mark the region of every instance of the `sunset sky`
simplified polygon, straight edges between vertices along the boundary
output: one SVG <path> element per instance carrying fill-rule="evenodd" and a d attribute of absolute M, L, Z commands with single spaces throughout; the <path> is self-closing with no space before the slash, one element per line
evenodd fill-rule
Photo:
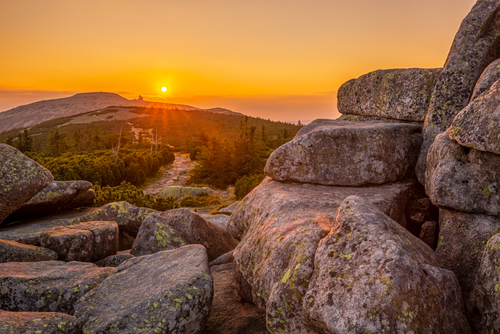
<path fill-rule="evenodd" d="M 140 95 L 149 100 L 188 104 L 203 108 L 222 107 L 254 116 L 289 121 L 337 117 L 335 94 L 342 83 L 370 71 L 384 68 L 439 67 L 443 65 L 457 29 L 476 0 L 311 0 L 134 0 L 0 0 L 0 111 L 40 100 L 65 97 L 81 92 L 107 91 L 117 93 L 128 98 L 136 98 Z M 160 91 L 163 86 L 169 88 L 165 94 Z"/>

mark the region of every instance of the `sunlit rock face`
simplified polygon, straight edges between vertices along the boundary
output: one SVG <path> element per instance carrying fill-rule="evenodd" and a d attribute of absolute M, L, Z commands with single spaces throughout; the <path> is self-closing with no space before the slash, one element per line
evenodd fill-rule
<path fill-rule="evenodd" d="M 411 69 L 399 69 L 379 70 L 365 74 L 358 78 L 346 82 L 339 88 L 338 95 L 338 109 L 340 113 L 345 114 L 371 116 L 376 116 L 399 120 L 423 122 L 428 109 L 433 90 L 442 69 L 425 69 L 413 68 Z"/>
<path fill-rule="evenodd" d="M 500 58 L 494 61 L 484 70 L 476 84 L 470 101 L 472 102 L 478 97 L 482 94 L 486 92 L 491 88 L 494 83 L 500 79 Z"/>
<path fill-rule="evenodd" d="M 0 310 L 0 332 L 12 334 L 34 333 L 53 334 L 61 333 L 70 334 L 80 334 L 82 329 L 81 323 L 76 317 L 61 313 L 49 312 L 11 312 Z"/>
<path fill-rule="evenodd" d="M 379 184 L 398 181 L 406 178 L 413 173 L 413 168 L 417 160 L 422 140 L 421 133 L 421 128 L 420 124 L 398 123 L 392 123 L 379 121 L 352 122 L 348 121 L 325 121 L 321 123 L 315 123 L 307 126 L 299 132 L 295 139 L 281 146 L 272 153 L 267 162 L 264 172 L 273 179 L 281 181 L 293 181 L 326 185 L 357 186 Z"/>
<path fill-rule="evenodd" d="M 456 115 L 468 104 L 474 91 L 475 86 L 483 71 L 489 64 L 500 57 L 500 29 L 499 0 L 478 0 L 462 23 L 456 35 L 444 66 L 434 90 L 424 124 L 424 139 L 416 170 L 419 181 L 424 185 L 426 176 L 425 171 L 428 151 L 436 136 L 447 129 Z"/>

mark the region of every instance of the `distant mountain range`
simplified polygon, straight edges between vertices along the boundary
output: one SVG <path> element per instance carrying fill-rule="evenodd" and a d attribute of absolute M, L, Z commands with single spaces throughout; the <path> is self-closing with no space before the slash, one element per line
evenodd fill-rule
<path fill-rule="evenodd" d="M 191 106 L 179 104 L 163 103 L 145 101 L 141 98 L 134 100 L 127 99 L 115 93 L 99 92 L 92 93 L 80 93 L 70 97 L 36 102 L 30 104 L 17 107 L 0 113 L 0 132 L 2 132 L 17 128 L 26 128 L 50 120 L 79 114 L 112 106 L 134 106 L 139 107 L 188 110 L 203 110 L 208 112 L 238 115 L 243 114 L 222 108 L 203 109 Z"/>

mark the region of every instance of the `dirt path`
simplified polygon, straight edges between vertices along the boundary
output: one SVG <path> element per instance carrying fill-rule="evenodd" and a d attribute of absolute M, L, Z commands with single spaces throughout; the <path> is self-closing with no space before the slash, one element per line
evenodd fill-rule
<path fill-rule="evenodd" d="M 190 161 L 189 154 L 182 154 L 176 153 L 174 161 L 171 168 L 165 171 L 164 175 L 158 180 L 144 189 L 144 193 L 155 194 L 159 192 L 169 186 L 177 185 L 180 186 L 184 186 L 186 181 L 189 177 L 189 172 L 194 168 L 194 164 Z"/>

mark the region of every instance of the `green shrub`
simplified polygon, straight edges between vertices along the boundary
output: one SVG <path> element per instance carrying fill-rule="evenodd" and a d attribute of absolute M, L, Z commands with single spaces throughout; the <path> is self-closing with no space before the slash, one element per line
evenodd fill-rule
<path fill-rule="evenodd" d="M 244 176 L 237 180 L 235 184 L 235 190 L 234 192 L 237 200 L 241 200 L 243 198 L 262 182 L 264 180 L 265 176 L 264 174 L 253 174 L 255 175 L 248 176 Z"/>
<path fill-rule="evenodd" d="M 221 203 L 220 199 L 215 195 L 209 195 L 205 193 L 201 194 L 196 197 L 193 197 L 189 194 L 184 196 L 181 201 L 180 203 L 181 207 L 203 207 L 216 205 L 220 205 Z"/>

